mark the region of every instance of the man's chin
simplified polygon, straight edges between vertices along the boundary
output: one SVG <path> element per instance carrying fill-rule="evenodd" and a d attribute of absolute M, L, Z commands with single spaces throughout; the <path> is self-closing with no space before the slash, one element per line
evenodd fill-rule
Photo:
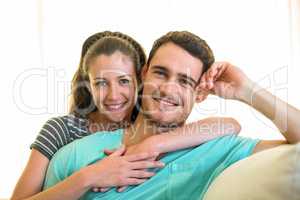
<path fill-rule="evenodd" d="M 164 132 L 169 130 L 172 129 L 176 128 L 182 124 L 184 123 L 179 123 L 178 120 L 174 119 L 175 118 L 170 118 L 170 116 L 165 116 L 154 114 L 145 114 L 145 116 L 147 119 L 147 120 L 151 121 L 151 123 L 156 125 L 156 127 L 160 129 L 160 132 Z"/>

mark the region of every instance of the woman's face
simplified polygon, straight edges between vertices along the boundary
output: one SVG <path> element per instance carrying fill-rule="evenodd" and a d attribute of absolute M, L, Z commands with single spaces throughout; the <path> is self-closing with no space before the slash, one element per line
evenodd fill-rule
<path fill-rule="evenodd" d="M 112 54 L 108 56 L 103 54 L 98 56 L 93 60 L 89 66 L 89 76 L 91 92 L 94 101 L 98 109 L 101 119 L 108 122 L 120 122 L 124 120 L 129 120 L 133 109 L 136 102 L 137 90 L 137 80 L 135 68 L 133 63 L 130 58 L 119 51 L 117 51 Z"/>

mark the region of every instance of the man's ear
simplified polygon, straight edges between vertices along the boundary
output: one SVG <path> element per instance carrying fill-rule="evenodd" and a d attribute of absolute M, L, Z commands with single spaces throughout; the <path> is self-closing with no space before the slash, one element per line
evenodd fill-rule
<path fill-rule="evenodd" d="M 208 91 L 204 89 L 200 88 L 199 84 L 196 88 L 196 103 L 199 103 L 205 100 L 209 94 L 209 91 Z"/>

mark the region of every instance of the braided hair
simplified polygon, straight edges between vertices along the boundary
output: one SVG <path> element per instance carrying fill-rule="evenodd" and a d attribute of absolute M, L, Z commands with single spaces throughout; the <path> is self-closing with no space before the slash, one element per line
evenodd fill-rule
<path fill-rule="evenodd" d="M 88 65 L 91 60 L 97 56 L 104 54 L 110 54 L 118 50 L 127 55 L 131 58 L 135 66 L 138 83 L 140 82 L 141 72 L 142 67 L 146 64 L 146 55 L 143 48 L 139 43 L 129 36 L 120 32 L 115 32 L 105 31 L 94 34 L 86 39 L 82 47 L 81 56 L 79 66 L 73 77 L 71 87 L 71 91 L 70 108 L 69 112 L 73 114 L 78 117 L 86 118 L 88 114 L 98 110 L 93 100 L 92 95 L 86 84 L 89 80 L 87 73 L 88 71 Z M 130 120 L 134 121 L 138 113 L 138 109 L 139 108 L 135 107 Z"/>

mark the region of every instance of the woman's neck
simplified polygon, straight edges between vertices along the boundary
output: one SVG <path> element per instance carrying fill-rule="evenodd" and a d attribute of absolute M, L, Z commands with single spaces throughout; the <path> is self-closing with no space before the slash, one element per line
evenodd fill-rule
<path fill-rule="evenodd" d="M 127 120 L 126 120 L 119 122 L 114 122 L 108 119 L 97 111 L 90 113 L 87 117 L 89 121 L 89 128 L 90 132 L 105 131 L 111 131 L 122 128 L 127 128 L 130 124 L 131 123 Z"/>

